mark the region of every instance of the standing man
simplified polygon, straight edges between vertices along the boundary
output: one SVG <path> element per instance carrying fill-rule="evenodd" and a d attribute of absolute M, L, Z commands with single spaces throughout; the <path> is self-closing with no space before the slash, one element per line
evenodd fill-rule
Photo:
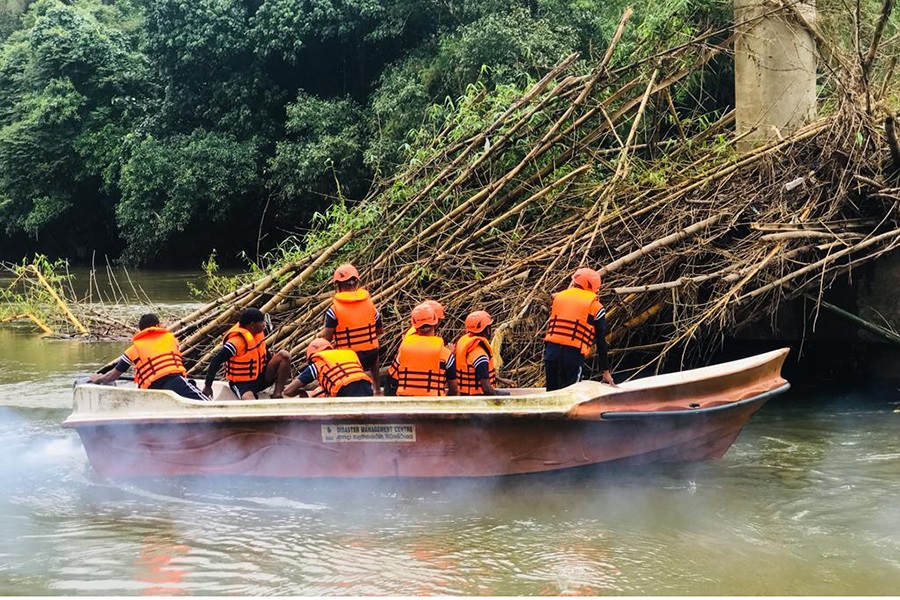
<path fill-rule="evenodd" d="M 333 349 L 332 344 L 323 338 L 316 338 L 307 346 L 306 353 L 308 364 L 285 388 L 284 395 L 290 397 L 298 395 L 308 396 L 302 388 L 314 381 L 318 381 L 322 393 L 318 396 L 312 395 L 312 397 L 369 397 L 374 396 L 371 381 L 362 366 L 355 351 L 344 349 Z"/>
<path fill-rule="evenodd" d="M 454 355 L 444 344 L 443 339 L 436 334 L 437 317 L 433 308 L 428 305 L 421 304 L 413 309 L 411 316 L 411 324 L 416 329 L 415 333 L 404 336 L 390 369 L 386 389 L 400 396 L 435 396 L 458 395 L 457 379 Z"/>
<path fill-rule="evenodd" d="M 290 354 L 285 350 L 281 350 L 272 355 L 268 350 L 265 343 L 265 315 L 258 308 L 246 308 L 240 313 L 239 322 L 230 328 L 223 337 L 223 346 L 210 362 L 206 377 L 203 393 L 212 397 L 212 383 L 222 364 L 225 363 L 225 377 L 234 393 L 241 399 L 256 399 L 260 391 L 274 384 L 271 398 L 280 398 L 290 375 Z"/>
<path fill-rule="evenodd" d="M 367 290 L 361 287 L 358 270 L 351 264 L 347 263 L 337 267 L 332 278 L 336 288 L 332 306 L 326 311 L 324 328 L 320 336 L 331 342 L 336 349 L 348 349 L 356 352 L 363 367 L 369 374 L 373 383 L 373 389 L 375 396 L 380 394 L 379 370 L 380 366 L 378 337 L 383 331 L 381 318 Z"/>
<path fill-rule="evenodd" d="M 579 268 L 573 273 L 570 287 L 554 295 L 545 340 L 545 352 L 544 359 L 547 391 L 559 389 L 581 380 L 585 357 L 589 354 L 591 347 L 595 344 L 604 383 L 616 385 L 609 370 L 606 340 L 605 310 L 597 296 L 601 283 L 601 275 L 591 268 Z"/>
<path fill-rule="evenodd" d="M 457 372 L 459 395 L 507 396 L 511 393 L 507 390 L 499 390 L 494 387 L 498 380 L 495 369 L 493 350 L 489 341 L 492 331 L 492 318 L 487 311 L 474 311 L 467 316 L 465 322 L 466 333 L 460 337 L 455 346 L 455 361 Z"/>
<path fill-rule="evenodd" d="M 130 368 L 134 368 L 134 380 L 141 389 L 163 389 L 170 390 L 183 397 L 196 400 L 210 400 L 196 386 L 185 378 L 186 372 L 177 340 L 170 332 L 161 326 L 157 315 L 149 313 L 142 316 L 139 321 L 139 332 L 133 336 L 133 344 L 127 348 L 114 367 L 105 374 L 95 373 L 88 379 L 93 383 L 109 383 L 116 380 Z"/>

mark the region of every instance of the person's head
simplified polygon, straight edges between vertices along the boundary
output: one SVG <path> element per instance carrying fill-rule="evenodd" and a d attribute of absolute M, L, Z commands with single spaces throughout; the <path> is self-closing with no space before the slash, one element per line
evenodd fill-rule
<path fill-rule="evenodd" d="M 333 348 L 331 342 L 323 338 L 314 338 L 309 344 L 306 350 L 306 356 L 307 360 L 311 360 L 312 356 L 321 351 L 324 350 Z"/>
<path fill-rule="evenodd" d="M 411 325 L 416 329 L 416 333 L 420 335 L 432 335 L 439 320 L 432 306 L 423 303 L 415 307 L 411 313 Z"/>
<path fill-rule="evenodd" d="M 571 285 L 589 291 L 598 292 L 602 282 L 600 274 L 596 271 L 587 267 L 583 267 L 576 270 L 573 274 L 571 280 Z"/>
<path fill-rule="evenodd" d="M 338 291 L 353 291 L 357 289 L 359 285 L 359 274 L 357 269 L 350 263 L 345 263 L 336 268 L 333 275 L 333 281 L 337 287 Z"/>
<path fill-rule="evenodd" d="M 491 333 L 491 328 L 493 321 L 491 315 L 486 311 L 474 311 L 467 316 L 465 320 L 465 326 L 466 332 L 475 335 L 486 337 L 490 337 Z"/>
<path fill-rule="evenodd" d="M 445 314 L 443 306 L 439 302 L 435 300 L 426 300 L 421 304 L 430 306 L 434 311 L 439 323 L 445 318 Z"/>
<path fill-rule="evenodd" d="M 239 319 L 239 325 L 255 334 L 264 331 L 265 327 L 265 316 L 263 312 L 256 308 L 245 308 L 241 313 Z"/>
<path fill-rule="evenodd" d="M 160 325 L 160 321 L 157 315 L 152 313 L 148 313 L 141 316 L 139 320 L 139 329 L 142 330 L 152 327 L 156 327 Z"/>

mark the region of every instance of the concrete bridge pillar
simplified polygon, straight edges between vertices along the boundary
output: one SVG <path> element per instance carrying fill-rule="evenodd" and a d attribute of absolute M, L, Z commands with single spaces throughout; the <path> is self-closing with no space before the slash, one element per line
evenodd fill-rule
<path fill-rule="evenodd" d="M 767 0 L 734 0 L 735 24 L 736 29 L 735 56 L 736 134 L 745 136 L 740 143 L 741 149 L 747 149 L 788 134 L 813 120 L 816 114 L 816 63 L 815 43 L 811 34 L 796 21 L 789 8 L 778 9 L 778 4 Z M 815 0 L 801 0 L 795 5 L 809 22 L 814 22 L 816 15 Z"/>

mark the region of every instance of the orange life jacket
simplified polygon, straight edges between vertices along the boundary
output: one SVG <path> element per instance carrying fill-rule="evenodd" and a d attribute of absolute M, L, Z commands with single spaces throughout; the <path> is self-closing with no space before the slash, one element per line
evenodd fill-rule
<path fill-rule="evenodd" d="M 264 331 L 255 335 L 238 323 L 230 328 L 223 337 L 223 343 L 230 341 L 238 352 L 226 361 L 225 368 L 225 378 L 233 382 L 254 381 L 258 379 L 263 372 L 267 364 L 267 357 Z"/>
<path fill-rule="evenodd" d="M 571 287 L 556 294 L 553 299 L 545 341 L 567 346 L 579 348 L 582 355 L 587 356 L 595 339 L 595 327 L 588 317 L 594 317 L 603 306 L 594 292 L 575 287 Z"/>
<path fill-rule="evenodd" d="M 170 332 L 161 327 L 150 327 L 142 330 L 133 336 L 133 344 L 124 353 L 132 363 L 134 371 L 134 380 L 140 388 L 147 388 L 155 381 L 166 375 L 175 374 L 186 374 L 177 340 Z"/>
<path fill-rule="evenodd" d="M 332 342 L 336 349 L 345 348 L 357 351 L 373 350 L 379 347 L 375 323 L 377 311 L 367 290 L 363 289 L 350 292 L 336 292 L 332 306 L 337 322 Z"/>
<path fill-rule="evenodd" d="M 389 369 L 389 374 L 398 381 L 397 396 L 443 396 L 447 394 L 446 366 L 451 353 L 444 345 L 442 337 L 436 336 L 424 336 L 413 334 L 404 337 L 393 363 Z"/>
<path fill-rule="evenodd" d="M 480 382 L 477 378 L 473 362 L 481 354 L 485 354 L 488 358 L 488 379 L 491 385 L 495 385 L 496 375 L 492 348 L 485 337 L 466 333 L 456 342 L 455 353 L 459 395 L 484 395 Z M 477 349 L 482 349 L 483 352 L 476 354 Z"/>
<path fill-rule="evenodd" d="M 342 387 L 354 382 L 363 380 L 371 382 L 371 378 L 364 371 L 355 351 L 344 349 L 326 349 L 313 354 L 311 358 L 317 369 L 317 379 L 324 392 L 324 396 L 335 397 Z"/>

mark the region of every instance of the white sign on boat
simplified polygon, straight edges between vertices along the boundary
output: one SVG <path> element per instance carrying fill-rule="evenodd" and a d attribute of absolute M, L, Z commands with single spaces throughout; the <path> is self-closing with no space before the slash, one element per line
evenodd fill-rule
<path fill-rule="evenodd" d="M 346 442 L 415 442 L 415 425 L 409 424 L 332 424 L 322 425 L 322 440 L 327 443 Z"/>

